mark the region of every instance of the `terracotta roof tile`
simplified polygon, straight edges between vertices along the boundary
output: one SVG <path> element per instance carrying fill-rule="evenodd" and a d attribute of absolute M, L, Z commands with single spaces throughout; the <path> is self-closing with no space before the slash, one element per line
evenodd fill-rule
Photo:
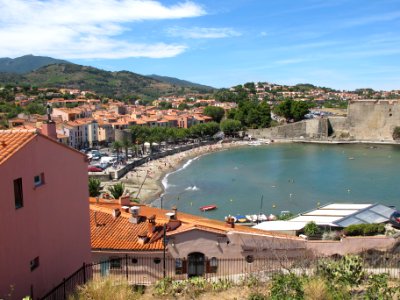
<path fill-rule="evenodd" d="M 90 209 L 91 241 L 93 250 L 94 249 L 136 250 L 134 251 L 155 250 L 162 250 L 162 228 L 168 221 L 166 213 L 172 211 L 141 205 L 136 205 L 140 207 L 140 215 L 147 218 L 155 215 L 157 232 L 152 235 L 148 234 L 150 241 L 144 244 L 138 242 L 138 234 L 148 230 L 147 220 L 138 224 L 133 224 L 129 222 L 130 214 L 123 211 L 120 216 L 114 219 L 112 215 L 113 209 L 121 207 L 117 201 L 100 199 L 98 204 L 94 198 L 90 198 Z M 281 238 L 298 240 L 300 238 L 281 234 L 274 233 L 235 224 L 234 228 L 227 226 L 225 222 L 201 217 L 184 213 L 178 211 L 177 217 L 181 224 L 180 226 L 167 232 L 168 236 L 190 231 L 195 230 L 200 230 L 218 234 L 237 233 L 243 233 L 270 236 Z M 97 227 L 95 220 L 96 213 Z"/>
<path fill-rule="evenodd" d="M 30 141 L 37 136 L 37 132 L 34 130 L 19 130 L 21 131 L 15 130 L 12 131 L 6 130 L 0 132 L 0 164 L 4 163 L 4 162 Z"/>

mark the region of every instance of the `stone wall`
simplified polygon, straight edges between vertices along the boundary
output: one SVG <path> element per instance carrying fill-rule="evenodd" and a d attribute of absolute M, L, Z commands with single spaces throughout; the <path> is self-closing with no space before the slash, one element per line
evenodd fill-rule
<path fill-rule="evenodd" d="M 386 142 L 393 142 L 392 134 L 395 127 L 400 125 L 400 103 L 396 100 L 361 100 L 349 102 L 347 117 L 334 117 L 313 119 L 275 127 L 262 129 L 248 130 L 249 134 L 256 138 L 273 139 L 304 139 L 338 141 L 363 141 Z"/>
<path fill-rule="evenodd" d="M 294 123 L 273 127 L 269 128 L 259 129 L 249 129 L 248 134 L 255 138 L 272 139 L 297 139 L 301 138 L 310 139 L 326 139 L 328 135 L 328 130 L 329 126 L 327 118 L 317 119 L 306 120 Z"/>
<path fill-rule="evenodd" d="M 398 100 L 363 100 L 361 101 L 354 101 L 349 104 L 348 111 L 348 118 L 347 122 L 349 127 L 349 132 L 355 139 L 360 140 L 389 141 L 393 141 L 393 136 L 392 138 L 393 131 L 396 126 L 400 126 L 400 106 Z"/>

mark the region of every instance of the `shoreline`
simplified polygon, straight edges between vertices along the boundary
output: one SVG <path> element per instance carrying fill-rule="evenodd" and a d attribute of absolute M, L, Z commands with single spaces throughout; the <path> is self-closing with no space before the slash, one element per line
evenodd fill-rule
<path fill-rule="evenodd" d="M 141 204 L 150 204 L 160 198 L 164 194 L 165 190 L 163 183 L 165 177 L 181 168 L 190 160 L 207 154 L 226 150 L 227 149 L 242 147 L 247 146 L 247 142 L 237 141 L 239 142 L 219 143 L 202 146 L 150 161 L 140 166 L 136 167 L 123 176 L 119 181 L 125 185 L 125 190 L 130 193 L 132 198 L 138 198 Z M 103 189 L 116 183 L 115 181 L 106 181 Z"/>
<path fill-rule="evenodd" d="M 233 141 L 235 142 L 219 143 L 202 146 L 157 159 L 153 160 L 135 168 L 126 174 L 118 181 L 124 183 L 126 192 L 130 193 L 132 198 L 138 198 L 141 204 L 150 204 L 158 200 L 165 192 L 163 181 L 168 175 L 180 169 L 190 160 L 208 154 L 234 148 L 243 147 L 250 147 L 247 141 Z M 338 144 L 371 144 L 394 145 L 400 145 L 396 142 L 388 143 L 379 141 L 319 141 L 288 139 L 276 139 L 272 144 L 293 143 L 312 143 L 333 145 Z M 106 181 L 103 190 L 108 186 L 115 184 L 115 181 Z"/>

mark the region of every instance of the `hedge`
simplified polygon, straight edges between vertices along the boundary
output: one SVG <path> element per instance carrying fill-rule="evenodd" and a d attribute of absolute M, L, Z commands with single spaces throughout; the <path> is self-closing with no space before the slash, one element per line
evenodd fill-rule
<path fill-rule="evenodd" d="M 385 224 L 358 224 L 356 225 L 351 225 L 345 228 L 344 231 L 345 235 L 350 236 L 371 236 L 379 234 L 383 234 L 385 231 Z"/>

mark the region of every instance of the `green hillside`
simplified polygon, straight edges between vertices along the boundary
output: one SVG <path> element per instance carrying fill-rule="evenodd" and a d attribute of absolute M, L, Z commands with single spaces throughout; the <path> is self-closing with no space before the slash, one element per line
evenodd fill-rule
<path fill-rule="evenodd" d="M 23 74 L 33 71 L 47 65 L 65 63 L 69 63 L 65 60 L 53 59 L 55 58 L 40 56 L 27 55 L 13 59 L 9 58 L 0 58 L 0 72 Z"/>
<path fill-rule="evenodd" d="M 83 90 L 90 90 L 95 92 L 99 95 L 116 98 L 136 98 L 153 99 L 163 95 L 183 95 L 186 93 L 203 93 L 210 91 L 193 86 L 181 86 L 159 81 L 155 79 L 127 71 L 112 72 L 106 71 L 91 67 L 68 63 L 66 64 L 57 64 L 46 66 L 26 74 L 17 76 L 4 73 L 0 73 L 0 83 L 5 84 L 15 84 L 22 85 L 27 84 L 39 87 L 76 88 Z"/>

